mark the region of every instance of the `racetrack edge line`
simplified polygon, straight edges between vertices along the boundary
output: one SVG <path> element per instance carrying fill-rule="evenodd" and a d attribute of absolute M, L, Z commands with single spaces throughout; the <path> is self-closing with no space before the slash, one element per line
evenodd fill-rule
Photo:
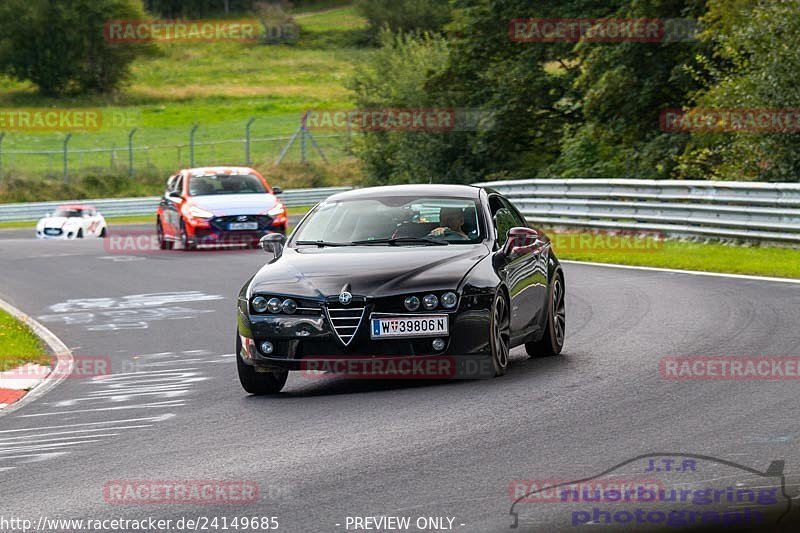
<path fill-rule="evenodd" d="M 617 264 L 570 260 L 558 260 L 562 263 L 569 264 L 596 266 L 623 269 L 639 270 L 680 274 L 703 276 L 720 277 L 755 281 L 774 282 L 794 284 L 800 284 L 800 279 L 770 277 L 740 274 L 711 272 L 687 270 L 671 269 L 667 268 Z"/>
<path fill-rule="evenodd" d="M 33 333 L 43 341 L 50 349 L 57 360 L 56 366 L 44 380 L 19 400 L 0 410 L 0 418 L 19 409 L 41 397 L 51 390 L 69 375 L 74 360 L 71 350 L 55 334 L 43 325 L 22 311 L 0 298 L 0 308 L 22 322 L 31 329 Z"/>

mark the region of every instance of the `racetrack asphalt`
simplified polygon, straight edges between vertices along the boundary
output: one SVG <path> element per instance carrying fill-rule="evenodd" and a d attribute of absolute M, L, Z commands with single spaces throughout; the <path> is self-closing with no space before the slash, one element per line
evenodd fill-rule
<path fill-rule="evenodd" d="M 659 359 L 669 355 L 800 355 L 800 285 L 567 264 L 567 341 L 562 356 L 531 360 L 517 347 L 506 377 L 482 381 L 434 382 L 375 381 L 291 374 L 283 394 L 271 397 L 249 397 L 238 385 L 234 360 L 235 300 L 239 288 L 266 260 L 261 250 L 122 254 L 109 252 L 102 240 L 62 241 L 5 238 L 0 240 L 1 297 L 45 324 L 68 345 L 90 375 L 110 366 L 111 376 L 67 379 L 42 398 L 0 419 L 0 513 L 3 517 L 113 519 L 278 516 L 281 531 L 346 531 L 347 516 L 454 517 L 453 531 L 510 531 L 513 480 L 575 480 L 591 477 L 635 456 L 648 453 L 703 454 L 765 471 L 772 461 L 785 460 L 785 492 L 794 499 L 789 518 L 797 518 L 800 475 L 800 433 L 796 412 L 800 392 L 796 381 L 667 381 L 659 375 Z M 115 480 L 238 480 L 258 483 L 259 501 L 248 505 L 180 503 L 121 504 L 104 500 L 104 485 Z M 776 484 L 710 460 L 677 481 L 689 487 Z M 521 531 L 573 530 L 574 516 L 559 504 L 529 503 L 518 506 Z M 626 479 L 648 477 L 640 464 L 622 474 Z"/>

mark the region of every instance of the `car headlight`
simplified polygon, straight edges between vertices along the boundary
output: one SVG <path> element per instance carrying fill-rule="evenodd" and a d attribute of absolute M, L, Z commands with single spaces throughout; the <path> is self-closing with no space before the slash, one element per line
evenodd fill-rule
<path fill-rule="evenodd" d="M 283 303 L 280 299 L 276 298 L 271 298 L 267 303 L 267 308 L 269 312 L 275 314 L 280 313 L 282 307 L 282 303 Z"/>
<path fill-rule="evenodd" d="M 206 219 L 213 218 L 214 214 L 209 211 L 196 206 L 190 206 L 187 210 L 187 215 L 192 218 Z"/>
<path fill-rule="evenodd" d="M 407 310 L 412 312 L 417 311 L 420 307 L 420 299 L 416 296 L 410 296 L 404 299 L 404 306 Z"/>
<path fill-rule="evenodd" d="M 453 309 L 457 304 L 458 296 L 453 292 L 447 292 L 442 295 L 441 299 L 441 303 L 444 308 L 449 309 Z"/>
<path fill-rule="evenodd" d="M 290 299 L 285 299 L 282 303 L 281 308 L 284 313 L 289 314 L 294 314 L 297 310 L 297 304 L 294 300 Z"/>
<path fill-rule="evenodd" d="M 439 301 L 436 295 L 432 294 L 428 294 L 423 298 L 422 302 L 425 309 L 430 310 L 435 309 L 438 305 Z"/>
<path fill-rule="evenodd" d="M 285 208 L 283 204 L 281 203 L 277 203 L 274 207 L 267 212 L 268 215 L 274 217 L 282 214 L 285 212 Z"/>
<path fill-rule="evenodd" d="M 268 303 L 267 299 L 261 296 L 256 296 L 252 301 L 252 306 L 255 311 L 261 313 L 266 312 L 268 307 Z"/>

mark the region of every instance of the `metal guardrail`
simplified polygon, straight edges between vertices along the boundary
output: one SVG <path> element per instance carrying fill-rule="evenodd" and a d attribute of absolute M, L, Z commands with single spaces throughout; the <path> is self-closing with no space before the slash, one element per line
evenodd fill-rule
<path fill-rule="evenodd" d="M 61 205 L 73 203 L 94 205 L 105 217 L 126 216 L 134 216 L 154 214 L 161 197 L 145 197 L 143 198 L 98 199 L 9 204 L 0 204 L 0 221 L 22 221 L 37 220 Z M 352 189 L 352 187 L 331 187 L 329 188 L 293 189 L 284 191 L 279 197 L 289 207 L 313 205 L 336 193 Z"/>
<path fill-rule="evenodd" d="M 668 235 L 794 243 L 800 243 L 800 184 L 703 181 L 604 179 L 534 179 L 484 183 L 480 185 L 494 188 L 510 199 L 532 223 L 548 226 L 660 232 Z"/>

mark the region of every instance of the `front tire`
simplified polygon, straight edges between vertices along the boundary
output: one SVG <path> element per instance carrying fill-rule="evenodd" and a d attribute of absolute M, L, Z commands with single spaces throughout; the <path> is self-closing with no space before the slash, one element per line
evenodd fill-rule
<path fill-rule="evenodd" d="M 288 371 L 259 372 L 252 366 L 245 363 L 242 358 L 241 353 L 242 347 L 240 338 L 237 333 L 237 340 L 236 344 L 237 348 L 236 355 L 238 376 L 242 387 L 247 392 L 254 395 L 262 395 L 277 394 L 283 389 L 288 377 Z"/>
<path fill-rule="evenodd" d="M 82 239 L 84 237 L 82 229 L 79 229 L 76 235 L 77 240 L 78 239 Z"/>
<path fill-rule="evenodd" d="M 495 296 L 492 308 L 492 315 L 490 323 L 490 338 L 491 360 L 495 376 L 501 376 L 505 374 L 508 367 L 510 348 L 510 313 L 508 302 L 501 290 Z"/>
<path fill-rule="evenodd" d="M 565 325 L 566 321 L 565 302 L 565 293 L 563 277 L 559 272 L 555 278 L 548 302 L 548 316 L 544 336 L 538 341 L 525 343 L 526 351 L 530 357 L 543 357 L 557 355 L 562 351 L 565 338 Z"/>
<path fill-rule="evenodd" d="M 196 244 L 192 243 L 189 239 L 187 231 L 184 223 L 182 221 L 181 226 L 181 239 L 184 251 L 192 251 L 196 249 Z"/>

